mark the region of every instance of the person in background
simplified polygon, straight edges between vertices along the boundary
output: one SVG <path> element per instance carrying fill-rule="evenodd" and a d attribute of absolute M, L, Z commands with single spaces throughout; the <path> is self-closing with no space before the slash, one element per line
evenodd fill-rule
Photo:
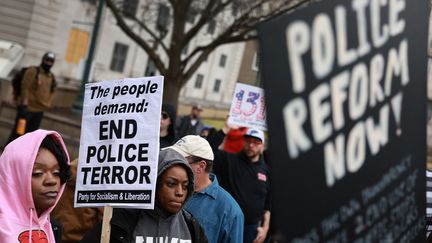
<path fill-rule="evenodd" d="M 110 222 L 111 228 L 110 242 L 114 243 L 119 242 L 189 242 L 203 243 L 208 242 L 203 230 L 196 220 L 192 215 L 184 210 L 183 207 L 187 200 L 192 196 L 194 185 L 194 177 L 192 169 L 182 155 L 171 149 L 166 149 L 159 152 L 158 175 L 156 185 L 156 190 L 155 207 L 153 210 L 139 209 L 127 209 L 115 208 Z M 89 231 L 81 241 L 91 243 L 100 242 L 102 224 L 99 223 Z"/>
<path fill-rule="evenodd" d="M 169 104 L 163 104 L 162 107 L 161 115 L 160 128 L 160 148 L 162 148 L 170 146 L 174 144 L 177 140 L 177 138 L 175 132 L 176 112 L 175 107 Z"/>
<path fill-rule="evenodd" d="M 43 116 L 44 112 L 50 109 L 53 98 L 54 91 L 56 84 L 54 74 L 50 71 L 55 61 L 55 54 L 52 52 L 47 52 L 42 56 L 41 64 L 37 67 L 30 67 L 25 72 L 21 84 L 21 90 L 20 94 L 17 98 L 17 113 L 13 129 L 7 143 L 8 143 L 15 139 L 24 133 L 27 133 L 39 129 Z M 25 124 L 23 124 L 22 120 L 25 120 Z"/>
<path fill-rule="evenodd" d="M 206 125 L 201 131 L 199 135 L 204 138 L 206 139 L 206 138 L 214 133 L 218 132 L 217 131 L 214 127 L 210 126 L 208 126 Z"/>
<path fill-rule="evenodd" d="M 56 239 L 50 221 L 50 213 L 62 195 L 66 182 L 70 176 L 69 157 L 64 143 L 60 135 L 56 131 L 36 130 L 36 131 L 26 134 L 16 139 L 5 147 L 4 151 L 0 157 L 0 242 L 60 242 L 60 239 Z"/>
<path fill-rule="evenodd" d="M 270 167 L 265 163 L 262 155 L 264 150 L 264 133 L 258 129 L 249 128 L 244 135 L 244 145 L 241 151 L 237 153 L 230 153 L 218 148 L 225 136 L 232 128 L 227 122 L 222 130 L 218 131 L 214 136 L 209 137 L 208 140 L 213 150 L 215 157 L 214 170 L 221 186 L 231 194 L 240 206 L 245 217 L 244 232 L 244 243 L 250 243 L 252 242 L 257 243 L 264 242 L 269 231 L 270 219 L 271 194 L 270 187 Z"/>
<path fill-rule="evenodd" d="M 187 160 L 192 168 L 195 178 L 195 192 L 184 208 L 193 215 L 203 227 L 210 243 L 220 243 L 243 242 L 243 234 L 244 216 L 239 206 L 232 196 L 219 185 L 216 176 L 211 173 L 214 156 L 212 149 L 206 139 L 196 135 L 187 135 L 179 140 L 178 142 L 169 148 L 173 149 L 183 155 Z"/>
<path fill-rule="evenodd" d="M 201 131 L 200 130 L 199 136 L 204 137 L 202 138 L 207 138 L 208 134 L 209 136 L 210 129 L 213 127 L 205 125 Z"/>
<path fill-rule="evenodd" d="M 201 119 L 201 115 L 202 109 L 199 105 L 193 105 L 190 114 L 179 118 L 177 122 L 176 127 L 177 132 L 176 134 L 179 138 L 183 137 L 187 135 L 199 135 L 201 131 L 204 127 L 204 125 Z"/>
<path fill-rule="evenodd" d="M 74 208 L 74 197 L 76 182 L 78 159 L 76 159 L 71 162 L 72 177 L 67 181 L 64 193 L 63 194 L 56 206 L 50 215 L 64 226 L 63 233 L 61 238 L 63 243 L 70 243 L 77 242 L 82 239 L 85 233 L 91 229 L 94 225 L 102 220 L 103 216 L 103 208 L 92 208 L 88 207 L 78 208 Z"/>

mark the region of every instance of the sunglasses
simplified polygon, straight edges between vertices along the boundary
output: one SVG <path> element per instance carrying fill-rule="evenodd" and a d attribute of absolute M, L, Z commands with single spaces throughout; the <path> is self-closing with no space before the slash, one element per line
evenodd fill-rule
<path fill-rule="evenodd" d="M 169 115 L 167 113 L 163 112 L 162 112 L 161 116 L 162 114 L 162 119 L 164 119 L 164 120 L 169 118 Z"/>

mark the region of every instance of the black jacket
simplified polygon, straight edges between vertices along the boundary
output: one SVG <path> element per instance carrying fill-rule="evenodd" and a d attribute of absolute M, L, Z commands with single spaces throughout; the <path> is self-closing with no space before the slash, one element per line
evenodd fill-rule
<path fill-rule="evenodd" d="M 263 156 L 260 156 L 260 161 L 252 163 L 242 151 L 235 153 L 230 153 L 217 149 L 226 135 L 221 131 L 207 137 L 215 155 L 213 167 L 213 171 L 217 176 L 220 186 L 230 193 L 239 205 L 243 212 L 245 219 L 245 224 L 254 224 L 259 222 L 262 218 L 265 210 L 271 211 L 271 206 L 270 167 L 264 161 Z"/>
<path fill-rule="evenodd" d="M 176 118 L 176 111 L 175 107 L 169 104 L 164 103 L 163 105 L 162 103 L 162 112 L 166 112 L 171 120 L 171 123 L 168 128 L 168 135 L 164 137 L 160 137 L 160 149 L 170 146 L 174 144 L 178 139 L 175 132 Z"/>
<path fill-rule="evenodd" d="M 56 220 L 51 218 L 50 222 L 51 224 L 54 235 L 55 241 L 57 243 L 61 243 L 62 236 L 63 230 L 64 228 L 62 224 Z"/>
<path fill-rule="evenodd" d="M 187 116 L 180 117 L 177 122 L 176 121 L 177 125 L 176 135 L 178 138 L 182 138 L 183 136 L 190 135 L 199 135 L 201 131 L 204 127 L 204 124 L 200 118 L 198 119 L 196 124 L 192 126 L 191 121 L 192 119 L 190 115 L 185 115 Z"/>
<path fill-rule="evenodd" d="M 127 243 L 131 242 L 132 238 L 133 232 L 137 223 L 139 215 L 139 209 L 114 209 L 113 214 L 111 221 L 111 228 L 110 243 Z M 192 215 L 184 210 L 182 210 L 183 215 L 188 226 L 192 239 L 192 243 L 207 243 L 208 241 L 203 230 L 195 218 L 192 217 Z M 85 243 L 91 243 L 100 242 L 102 225 L 102 222 L 100 222 L 88 232 L 80 242 Z"/>

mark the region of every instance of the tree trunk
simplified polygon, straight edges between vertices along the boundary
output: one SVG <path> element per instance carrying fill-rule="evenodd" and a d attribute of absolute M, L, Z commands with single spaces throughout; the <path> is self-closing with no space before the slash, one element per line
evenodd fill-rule
<path fill-rule="evenodd" d="M 177 108 L 179 95 L 181 89 L 181 85 L 179 85 L 180 81 L 171 79 L 171 80 L 167 77 L 165 77 L 164 82 L 163 98 L 163 102 L 166 103 L 173 105 L 176 109 Z"/>

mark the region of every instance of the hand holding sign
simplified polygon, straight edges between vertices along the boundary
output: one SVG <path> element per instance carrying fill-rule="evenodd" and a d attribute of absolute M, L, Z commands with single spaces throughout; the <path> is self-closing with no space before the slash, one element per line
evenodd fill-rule
<path fill-rule="evenodd" d="M 234 124 L 230 124 L 229 121 L 229 116 L 228 114 L 226 121 L 225 119 L 224 128 L 223 126 L 222 131 L 225 133 L 223 134 L 227 134 L 230 130 L 234 130 L 239 128 L 241 126 Z"/>

